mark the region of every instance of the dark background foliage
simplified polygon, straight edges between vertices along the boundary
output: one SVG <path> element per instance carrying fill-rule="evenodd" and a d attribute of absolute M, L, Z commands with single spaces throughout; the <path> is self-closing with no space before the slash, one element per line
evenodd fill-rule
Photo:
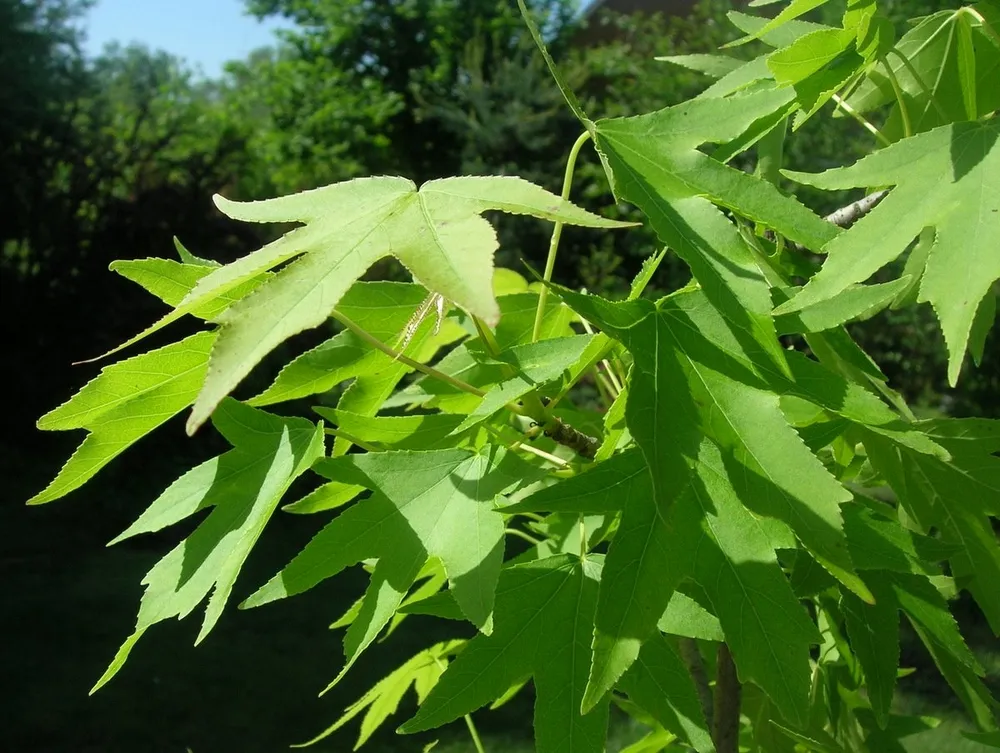
<path fill-rule="evenodd" d="M 361 591 L 362 577 L 345 577 L 278 608 L 227 615 L 203 647 L 191 650 L 192 621 L 162 628 L 144 642 L 121 677 L 91 700 L 85 694 L 131 627 L 143 573 L 180 535 L 174 530 L 105 551 L 101 545 L 121 530 L 180 472 L 223 447 L 209 431 L 189 442 L 174 421 L 119 459 L 83 490 L 49 507 L 25 510 L 23 501 L 48 482 L 80 437 L 42 434 L 32 426 L 40 415 L 72 395 L 100 366 L 71 366 L 123 341 L 161 314 L 161 304 L 107 269 L 113 259 L 174 255 L 173 234 L 197 254 L 227 262 L 274 235 L 274 229 L 238 225 L 217 214 L 209 198 L 216 191 L 237 199 L 263 198 L 362 175 L 401 174 L 419 181 L 459 174 L 517 174 L 558 192 L 566 153 L 579 131 L 527 35 L 513 3 L 493 0 L 247 0 L 248 11 L 294 22 L 272 46 L 233 63 L 219 81 L 194 78 L 183 60 L 141 47 L 113 47 L 94 60 L 81 55 L 79 27 L 89 0 L 0 0 L 0 315 L 8 386 L 0 442 L 3 607 L 0 611 L 7 721 L 0 732 L 0 749 L 15 751 L 275 751 L 318 730 L 401 659 L 430 643 L 441 628 L 430 620 L 394 638 L 356 669 L 357 677 L 318 702 L 313 695 L 340 667 L 338 636 L 325 628 Z M 533 4 L 557 59 L 592 118 L 640 113 L 684 100 L 706 84 L 699 75 L 652 60 L 655 55 L 711 50 L 733 36 L 723 16 L 730 3 L 709 0 L 685 16 L 592 16 L 589 31 L 569 0 L 538 0 Z M 1000 341 L 994 332 L 981 368 L 966 370 L 960 389 L 947 390 L 942 337 L 928 307 L 888 313 L 854 331 L 899 389 L 924 411 L 1000 416 Z M 657 242 L 647 229 L 622 234 L 566 231 L 556 275 L 561 281 L 608 294 L 619 294 Z M 816 117 L 788 151 L 795 168 L 817 170 L 851 160 L 870 146 L 852 121 Z M 278 514 L 238 586 L 250 589 L 271 575 L 316 529 L 318 520 Z M 503 266 L 542 265 L 549 234 L 542 222 L 498 218 Z M 575 201 L 613 216 L 639 219 L 632 207 L 612 204 L 600 165 L 587 149 L 572 190 Z M 487 729 L 524 732 L 528 698 L 482 720 Z M 688 279 L 682 264 L 669 260 L 653 282 L 659 292 L 674 289 Z M 953 2 L 883 3 L 901 18 Z M 386 750 L 419 750 L 388 733 L 381 738 Z M 371 276 L 398 276 L 395 265 L 380 264 Z M 189 323 L 163 335 L 174 340 Z M 344 736 L 330 750 L 348 747 Z"/>

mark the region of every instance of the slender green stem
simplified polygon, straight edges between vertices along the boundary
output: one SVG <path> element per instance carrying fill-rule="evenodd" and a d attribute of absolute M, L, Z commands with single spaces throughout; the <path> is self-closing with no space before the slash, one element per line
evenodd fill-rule
<path fill-rule="evenodd" d="M 522 398 L 523 408 L 512 403 L 507 405 L 508 409 L 519 415 L 528 415 L 541 425 L 549 422 L 550 416 L 535 391 L 531 391 Z M 501 348 L 493 333 L 486 324 L 477 317 L 473 316 L 473 321 L 488 353 L 495 358 L 499 355 Z M 502 368 L 506 378 L 517 376 L 517 370 L 513 365 L 505 364 Z"/>
<path fill-rule="evenodd" d="M 783 160 L 784 144 L 786 136 L 788 118 L 786 117 L 761 138 L 757 145 L 758 161 L 755 173 L 760 178 L 777 186 L 781 177 L 780 171 Z"/>
<path fill-rule="evenodd" d="M 544 522 L 545 518 L 543 516 L 536 513 L 527 512 L 517 513 L 517 514 L 537 522 Z"/>
<path fill-rule="evenodd" d="M 913 135 L 912 125 L 907 105 L 906 105 L 902 89 L 891 65 L 883 58 L 888 77 L 897 100 L 903 125 L 904 137 L 908 138 Z"/>
<path fill-rule="evenodd" d="M 504 529 L 505 533 L 515 536 L 531 544 L 536 546 L 542 543 L 540 540 L 518 529 L 508 527 Z"/>
<path fill-rule="evenodd" d="M 570 195 L 575 166 L 579 153 L 582 147 L 590 137 L 590 131 L 585 131 L 578 138 L 571 148 L 566 165 L 561 197 L 564 200 L 568 200 Z M 563 225 L 561 221 L 556 221 L 554 225 L 542 280 L 546 282 L 551 280 L 558 251 Z M 532 333 L 532 342 L 536 342 L 539 338 L 547 297 L 547 288 L 544 284 L 539 293 L 539 298 Z"/>
<path fill-rule="evenodd" d="M 595 374 L 596 376 L 595 383 L 602 398 L 606 403 L 609 408 L 614 401 L 614 394 L 611 386 L 604 374 L 599 369 L 595 367 Z"/>
<path fill-rule="evenodd" d="M 470 715 L 468 714 L 463 716 L 477 753 L 485 753 L 485 749 L 480 738 L 476 728 Z"/>
<path fill-rule="evenodd" d="M 950 119 L 936 97 L 924 81 L 909 59 L 897 49 L 893 48 L 889 52 L 895 55 L 902 63 L 920 88 L 923 93 L 935 108 L 942 120 L 947 121 Z M 885 59 L 884 63 L 888 68 L 889 64 Z"/>
<path fill-rule="evenodd" d="M 981 24 L 984 31 L 990 37 L 996 46 L 1000 47 L 1000 34 L 992 28 L 985 18 L 975 8 L 966 6 L 958 12 L 964 12 L 970 15 Z"/>
<path fill-rule="evenodd" d="M 580 537 L 580 560 L 582 561 L 586 559 L 587 549 L 587 539 L 585 519 L 583 515 L 580 515 L 578 521 Z"/>
<path fill-rule="evenodd" d="M 569 463 L 561 458 L 544 451 L 529 444 L 521 443 L 517 443 L 511 448 L 515 450 L 519 449 L 524 450 L 556 465 L 561 468 L 565 468 L 569 467 Z"/>
<path fill-rule="evenodd" d="M 399 361 L 431 377 L 446 383 L 462 391 L 482 397 L 485 392 L 469 384 L 412 359 L 390 347 L 373 336 L 340 312 L 334 310 L 332 316 L 366 342 L 395 360 Z"/>
<path fill-rule="evenodd" d="M 325 433 L 329 434 L 335 437 L 343 439 L 369 452 L 379 452 L 383 450 L 358 438 L 344 431 L 330 427 L 325 427 Z"/>
<path fill-rule="evenodd" d="M 884 146 L 888 146 L 892 143 L 881 133 L 881 131 L 866 119 L 838 95 L 834 94 L 832 98 L 838 107 L 842 109 L 873 135 Z"/>

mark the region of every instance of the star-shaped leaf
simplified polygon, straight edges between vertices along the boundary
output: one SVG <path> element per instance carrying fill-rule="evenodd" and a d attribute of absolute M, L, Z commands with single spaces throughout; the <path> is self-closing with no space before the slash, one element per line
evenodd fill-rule
<path fill-rule="evenodd" d="M 218 404 L 266 354 L 292 335 L 323 323 L 348 289 L 376 260 L 388 255 L 397 257 L 423 286 L 495 326 L 500 314 L 492 287 L 496 234 L 480 213 L 489 210 L 528 215 L 569 224 L 603 228 L 627 227 L 629 223 L 607 220 L 583 210 L 522 179 L 509 177 L 451 178 L 427 182 L 419 191 L 409 179 L 387 177 L 361 178 L 266 201 L 239 203 L 216 197 L 218 207 L 234 219 L 257 222 L 305 223 L 272 243 L 203 277 L 170 314 L 118 348 L 124 347 L 277 266 L 295 259 L 247 296 L 225 310 L 218 319 L 223 325 L 211 356 L 208 375 L 187 425 L 190 433 L 199 428 Z"/>
<path fill-rule="evenodd" d="M 334 479 L 371 488 L 375 493 L 335 517 L 283 570 L 244 602 L 243 607 L 254 607 L 307 590 L 345 568 L 372 557 L 378 560 L 359 615 L 353 622 L 345 638 L 346 665 L 340 678 L 386 625 L 430 556 L 441 560 L 458 605 L 469 620 L 485 633 L 492 629 L 493 599 L 504 551 L 504 519 L 494 508 L 495 497 L 537 477 L 539 471 L 504 448 L 486 446 L 477 452 L 455 449 L 420 452 L 399 451 L 349 455 L 317 462 L 315 470 Z"/>
<path fill-rule="evenodd" d="M 594 555 L 583 561 L 573 556 L 561 555 L 504 569 L 497 590 L 496 626 L 491 636 L 477 635 L 451 664 L 412 719 L 400 729 L 407 734 L 437 727 L 471 712 L 504 695 L 510 687 L 533 677 L 536 693 L 535 716 L 535 743 L 539 753 L 600 753 L 604 751 L 608 716 L 607 699 L 585 715 L 579 713 L 589 666 L 590 646 L 602 558 Z"/>
<path fill-rule="evenodd" d="M 94 690 L 112 679 L 127 659 L 129 652 L 149 627 L 171 617 L 184 618 L 205 598 L 209 598 L 198 642 L 213 628 L 228 600 L 239 571 L 285 491 L 323 452 L 323 428 L 302 419 L 287 419 L 271 415 L 229 399 L 217 410 L 212 423 L 235 448 L 194 468 L 172 484 L 115 542 L 145 532 L 157 531 L 206 508 L 213 508 L 196 530 L 155 565 L 141 581 L 146 588 L 141 601 L 135 632 L 127 639 Z"/>
<path fill-rule="evenodd" d="M 955 123 L 900 141 L 851 165 L 815 175 L 786 171 L 788 176 L 802 183 L 830 190 L 858 187 L 896 186 L 874 210 L 825 246 L 828 256 L 822 268 L 794 298 L 775 309 L 776 315 L 799 311 L 836 296 L 852 284 L 864 281 L 881 268 L 898 257 L 926 226 L 932 226 L 937 233 L 921 273 L 919 301 L 930 301 L 941 323 L 949 353 L 949 382 L 956 384 L 977 314 L 988 296 L 995 296 L 990 287 L 1000 276 L 1000 252 L 997 245 L 1000 227 L 1000 120 L 996 117 L 984 122 Z"/>

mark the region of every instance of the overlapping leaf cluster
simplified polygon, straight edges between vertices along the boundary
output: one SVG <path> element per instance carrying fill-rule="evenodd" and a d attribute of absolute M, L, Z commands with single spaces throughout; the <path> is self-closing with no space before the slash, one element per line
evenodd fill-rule
<path fill-rule="evenodd" d="M 987 3 L 924 18 L 897 42 L 873 0 L 851 0 L 838 28 L 799 19 L 823 1 L 793 0 L 771 20 L 733 13 L 734 25 L 775 50 L 750 62 L 702 55 L 671 59 L 719 77 L 699 98 L 635 118 L 591 122 L 565 91 L 605 164 L 615 198 L 639 206 L 664 245 L 691 266 L 693 283 L 656 301 L 641 297 L 663 254 L 652 256 L 624 302 L 614 302 L 492 268 L 496 237 L 480 212 L 498 209 L 557 222 L 600 228 L 620 227 L 516 178 L 454 178 L 417 187 L 399 178 L 366 178 L 260 203 L 216 202 L 237 220 L 303 223 L 273 243 L 223 268 L 192 256 L 116 263 L 115 269 L 173 307 L 148 333 L 190 313 L 215 325 L 207 331 L 110 366 L 71 400 L 41 419 L 41 429 L 88 429 L 84 443 L 35 503 L 56 499 L 77 488 L 133 443 L 192 404 L 189 432 L 209 420 L 234 448 L 188 472 L 163 492 L 120 538 L 157 530 L 208 509 L 197 528 L 149 572 L 136 626 L 100 683 L 117 673 L 139 636 L 162 619 L 185 616 L 208 597 L 200 640 L 210 631 L 233 589 L 240 567 L 294 480 L 306 474 L 323 479 L 285 510 L 323 516 L 313 540 L 279 573 L 242 602 L 247 609 L 299 594 L 355 565 L 372 573 L 365 595 L 333 624 L 345 628 L 343 678 L 373 643 L 415 613 L 471 623 L 476 636 L 430 646 L 366 692 L 322 737 L 364 712 L 359 745 L 396 710 L 412 684 L 419 707 L 401 732 L 431 730 L 534 686 L 536 746 L 541 753 L 603 751 L 612 703 L 652 728 L 636 750 L 734 751 L 733 722 L 745 750 L 890 751 L 928 723 L 892 713 L 902 613 L 988 743 L 998 735 L 998 709 L 949 609 L 948 599 L 965 590 L 1000 636 L 1000 423 L 976 419 L 917 419 L 843 327 L 890 305 L 932 304 L 946 336 L 954 383 L 968 351 L 977 359 L 994 317 L 1000 265 L 1000 123 L 991 72 L 1000 64 L 1000 11 Z M 772 183 L 785 129 L 834 106 L 876 132 L 881 143 L 862 161 L 817 175 L 785 174 L 820 188 L 889 189 L 874 209 L 845 229 L 817 215 Z M 229 395 L 264 356 L 297 332 L 330 322 L 340 331 L 286 365 L 266 390 L 241 402 Z M 372 262 L 392 254 L 414 272 L 415 284 L 357 281 Z M 321 422 L 262 410 L 313 397 Z M 572 403 L 581 380 L 593 383 L 602 398 L 600 410 Z M 905 254 L 905 276 L 887 283 L 869 283 L 875 272 Z M 750 149 L 767 167 L 749 175 L 726 163 Z"/>

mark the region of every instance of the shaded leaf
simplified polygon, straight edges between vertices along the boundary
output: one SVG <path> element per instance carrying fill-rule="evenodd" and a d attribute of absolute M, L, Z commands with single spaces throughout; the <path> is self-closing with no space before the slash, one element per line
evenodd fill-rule
<path fill-rule="evenodd" d="M 402 726 L 401 732 L 412 733 L 438 727 L 503 696 L 511 686 L 532 676 L 536 692 L 535 717 L 535 743 L 539 753 L 600 753 L 604 750 L 609 708 L 606 701 L 585 716 L 579 713 L 586 684 L 601 557 L 595 556 L 581 562 L 577 557 L 562 555 L 509 568 L 503 571 L 497 591 L 497 620 L 492 636 L 477 635 L 453 662 L 412 719 Z"/>

